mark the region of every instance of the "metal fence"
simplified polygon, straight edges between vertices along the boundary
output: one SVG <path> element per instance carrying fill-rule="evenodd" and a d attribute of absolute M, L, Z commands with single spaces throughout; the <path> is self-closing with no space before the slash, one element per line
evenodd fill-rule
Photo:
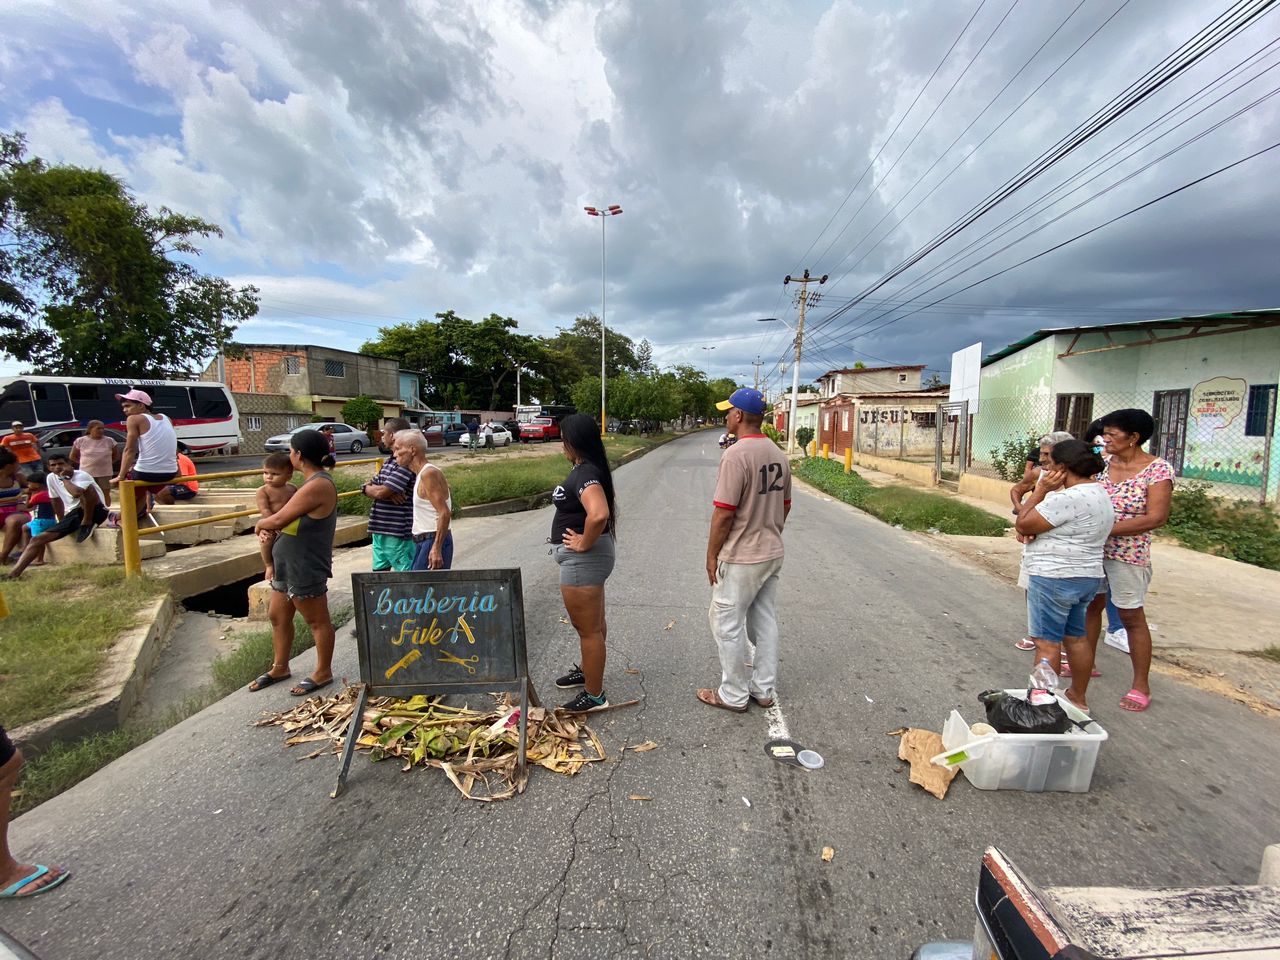
<path fill-rule="evenodd" d="M 1213 495 L 1262 503 L 1276 503 L 1280 482 L 1280 445 L 1276 432 L 1276 387 L 1267 385 L 1216 397 L 1198 396 L 1193 404 L 1189 390 L 1130 393 L 1061 394 L 982 398 L 977 411 L 971 415 L 970 468 L 974 473 L 1011 480 L 1021 476 L 1026 456 L 1043 434 L 1062 429 L 1084 440 L 1089 424 L 1113 410 L 1136 407 L 1152 414 L 1157 428 L 1145 449 L 1169 461 L 1179 479 L 1205 482 Z"/>

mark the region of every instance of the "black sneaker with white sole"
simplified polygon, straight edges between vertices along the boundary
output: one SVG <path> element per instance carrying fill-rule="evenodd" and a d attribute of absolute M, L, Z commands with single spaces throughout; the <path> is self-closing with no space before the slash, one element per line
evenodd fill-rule
<path fill-rule="evenodd" d="M 586 713 L 605 709 L 610 705 L 603 691 L 599 697 L 594 696 L 583 690 L 577 697 L 562 706 L 563 710 L 570 713 Z"/>
<path fill-rule="evenodd" d="M 555 680 L 555 686 L 562 689 L 571 689 L 584 686 L 585 680 L 581 667 L 575 664 L 574 668 L 567 674 Z"/>
<path fill-rule="evenodd" d="M 76 543 L 83 543 L 90 538 L 96 526 L 93 522 L 88 525 L 82 526 L 78 532 L 76 538 Z"/>

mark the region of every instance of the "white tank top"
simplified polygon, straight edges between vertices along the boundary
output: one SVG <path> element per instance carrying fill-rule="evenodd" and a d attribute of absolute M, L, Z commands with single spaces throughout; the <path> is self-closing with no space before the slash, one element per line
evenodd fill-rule
<path fill-rule="evenodd" d="M 434 464 L 427 464 L 417 476 L 413 491 L 413 513 L 412 534 L 416 536 L 435 532 L 437 528 L 438 513 L 430 499 L 419 495 L 418 490 L 420 482 L 428 470 L 440 470 Z M 446 494 L 446 501 L 448 508 L 452 511 L 451 492 Z"/>
<path fill-rule="evenodd" d="M 147 414 L 149 425 L 148 431 L 139 435 L 137 460 L 133 468 L 139 472 L 156 473 L 166 473 L 170 476 L 176 476 L 178 472 L 176 434 L 171 420 L 164 414 Z"/>

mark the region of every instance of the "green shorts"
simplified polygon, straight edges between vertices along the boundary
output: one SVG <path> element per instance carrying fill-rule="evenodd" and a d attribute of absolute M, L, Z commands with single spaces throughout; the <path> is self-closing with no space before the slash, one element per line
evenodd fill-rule
<path fill-rule="evenodd" d="M 373 555 L 372 568 L 374 572 L 390 570 L 398 572 L 409 571 L 412 566 L 417 547 L 411 537 L 403 538 L 385 534 L 373 533 L 372 537 Z"/>

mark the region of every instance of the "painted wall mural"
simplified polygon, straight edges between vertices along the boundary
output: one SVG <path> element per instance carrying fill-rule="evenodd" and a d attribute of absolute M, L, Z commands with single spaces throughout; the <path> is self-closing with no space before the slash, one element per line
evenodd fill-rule
<path fill-rule="evenodd" d="M 1188 414 L 1187 447 L 1182 473 L 1182 477 L 1258 487 L 1261 483 L 1264 448 L 1263 437 L 1245 437 L 1245 417 L 1249 385 L 1244 378 L 1215 377 L 1198 383 L 1191 390 Z"/>

